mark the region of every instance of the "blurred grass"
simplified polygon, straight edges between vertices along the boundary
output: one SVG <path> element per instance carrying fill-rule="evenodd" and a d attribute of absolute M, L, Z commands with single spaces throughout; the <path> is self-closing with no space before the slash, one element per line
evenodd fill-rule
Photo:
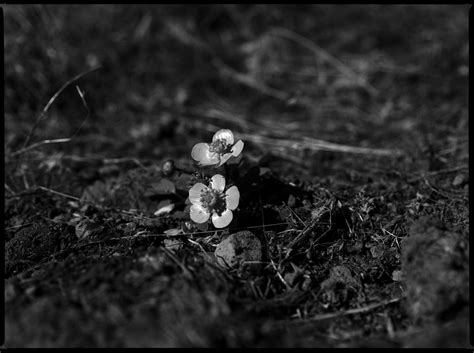
<path fill-rule="evenodd" d="M 198 140 L 210 136 L 205 123 L 234 129 L 236 133 L 248 133 L 245 127 L 248 122 L 258 123 L 257 134 L 266 135 L 275 121 L 295 139 L 307 136 L 332 142 L 370 148 L 405 148 L 413 159 L 424 147 L 419 144 L 422 139 L 443 145 L 447 127 L 455 134 L 467 132 L 468 36 L 468 5 L 217 5 L 5 5 L 5 143 L 9 152 L 20 148 L 44 105 L 64 82 L 80 73 L 100 65 L 101 69 L 84 77 L 76 83 L 83 90 L 92 114 L 82 125 L 86 112 L 73 84 L 54 103 L 32 141 L 70 137 L 80 129 L 71 143 L 41 148 L 48 155 L 58 151 L 83 156 L 158 158 L 188 156 L 189 148 Z M 271 148 L 249 142 L 248 149 L 259 155 L 271 152 Z M 314 157 L 314 152 L 284 151 L 280 154 L 295 154 L 299 160 Z"/>

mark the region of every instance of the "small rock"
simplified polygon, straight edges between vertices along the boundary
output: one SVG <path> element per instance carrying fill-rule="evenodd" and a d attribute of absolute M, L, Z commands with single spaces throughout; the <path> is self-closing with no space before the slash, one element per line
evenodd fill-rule
<path fill-rule="evenodd" d="M 245 262 L 257 262 L 262 260 L 262 249 L 260 241 L 254 234 L 249 231 L 242 231 L 230 235 L 218 244 L 214 254 L 219 264 L 224 267 L 234 267 L 245 264 Z"/>

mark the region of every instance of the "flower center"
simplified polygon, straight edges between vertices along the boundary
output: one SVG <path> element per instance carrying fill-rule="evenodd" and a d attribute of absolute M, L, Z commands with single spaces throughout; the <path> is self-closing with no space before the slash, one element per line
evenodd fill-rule
<path fill-rule="evenodd" d="M 217 140 L 211 143 L 209 147 L 209 151 L 212 152 L 216 153 L 221 154 L 228 152 L 231 148 L 231 146 L 227 144 L 227 142 L 223 139 L 217 139 Z"/>
<path fill-rule="evenodd" d="M 220 216 L 224 212 L 226 208 L 226 203 L 225 198 L 223 193 L 215 190 L 210 190 L 204 191 L 201 195 L 200 201 L 201 201 L 203 207 L 208 209 L 209 213 L 216 212 Z"/>

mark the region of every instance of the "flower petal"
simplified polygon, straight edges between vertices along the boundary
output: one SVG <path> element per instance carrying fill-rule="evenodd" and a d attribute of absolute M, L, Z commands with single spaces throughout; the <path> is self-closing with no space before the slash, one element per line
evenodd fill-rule
<path fill-rule="evenodd" d="M 208 156 L 210 151 L 209 150 L 209 144 L 205 143 L 199 143 L 195 145 L 194 145 L 191 152 L 191 156 L 194 160 L 199 161 L 200 161 Z"/>
<path fill-rule="evenodd" d="M 216 213 L 215 212 L 212 216 L 212 222 L 216 228 L 223 228 L 230 224 L 233 218 L 233 214 L 231 210 L 227 209 L 220 216 Z"/>
<path fill-rule="evenodd" d="M 221 139 L 225 140 L 228 145 L 233 145 L 234 143 L 234 137 L 232 131 L 228 129 L 220 129 L 215 133 L 213 137 L 212 142 L 214 142 L 219 139 Z"/>
<path fill-rule="evenodd" d="M 244 144 L 242 140 L 238 140 L 232 148 L 231 150 L 234 157 L 238 157 L 242 151 L 244 146 Z"/>
<path fill-rule="evenodd" d="M 201 166 L 205 166 L 218 164 L 220 160 L 218 154 L 210 151 L 209 144 L 205 143 L 197 143 L 193 148 L 191 152 L 191 155 L 194 160 L 198 161 Z"/>
<path fill-rule="evenodd" d="M 202 223 L 206 222 L 209 218 L 210 217 L 210 213 L 205 209 L 201 206 L 196 204 L 193 204 L 190 208 L 190 216 L 193 221 L 197 223 Z"/>
<path fill-rule="evenodd" d="M 238 206 L 240 198 L 240 193 L 237 187 L 237 186 L 234 185 L 227 190 L 225 194 L 226 201 L 226 205 L 227 209 L 231 210 L 235 210 Z"/>
<path fill-rule="evenodd" d="M 215 153 L 210 153 L 207 157 L 200 161 L 198 162 L 199 166 L 208 166 L 215 165 L 219 163 L 219 155 Z"/>
<path fill-rule="evenodd" d="M 208 189 L 204 184 L 200 183 L 196 183 L 189 191 L 189 199 L 192 204 L 200 204 L 200 202 L 201 194 Z"/>
<path fill-rule="evenodd" d="M 219 167 L 226 163 L 232 156 L 232 154 L 231 153 L 227 153 L 222 155 L 221 156 L 220 161 L 218 165 L 216 166 Z"/>
<path fill-rule="evenodd" d="M 211 152 L 208 157 L 207 157 L 199 162 L 199 166 L 210 166 L 218 164 L 220 160 L 219 157 L 220 156 L 216 153 L 213 153 Z"/>
<path fill-rule="evenodd" d="M 221 192 L 224 191 L 225 185 L 226 184 L 224 176 L 223 176 L 219 174 L 215 174 L 211 179 L 210 183 L 210 187 L 213 189 Z"/>

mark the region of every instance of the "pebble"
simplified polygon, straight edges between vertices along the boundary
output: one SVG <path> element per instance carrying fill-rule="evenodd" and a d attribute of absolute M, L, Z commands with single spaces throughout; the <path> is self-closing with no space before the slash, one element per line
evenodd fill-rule
<path fill-rule="evenodd" d="M 262 258 L 262 247 L 259 239 L 250 231 L 243 231 L 235 233 L 228 236 L 218 244 L 214 254 L 218 263 L 224 267 L 237 267 L 249 262 L 259 262 Z"/>

